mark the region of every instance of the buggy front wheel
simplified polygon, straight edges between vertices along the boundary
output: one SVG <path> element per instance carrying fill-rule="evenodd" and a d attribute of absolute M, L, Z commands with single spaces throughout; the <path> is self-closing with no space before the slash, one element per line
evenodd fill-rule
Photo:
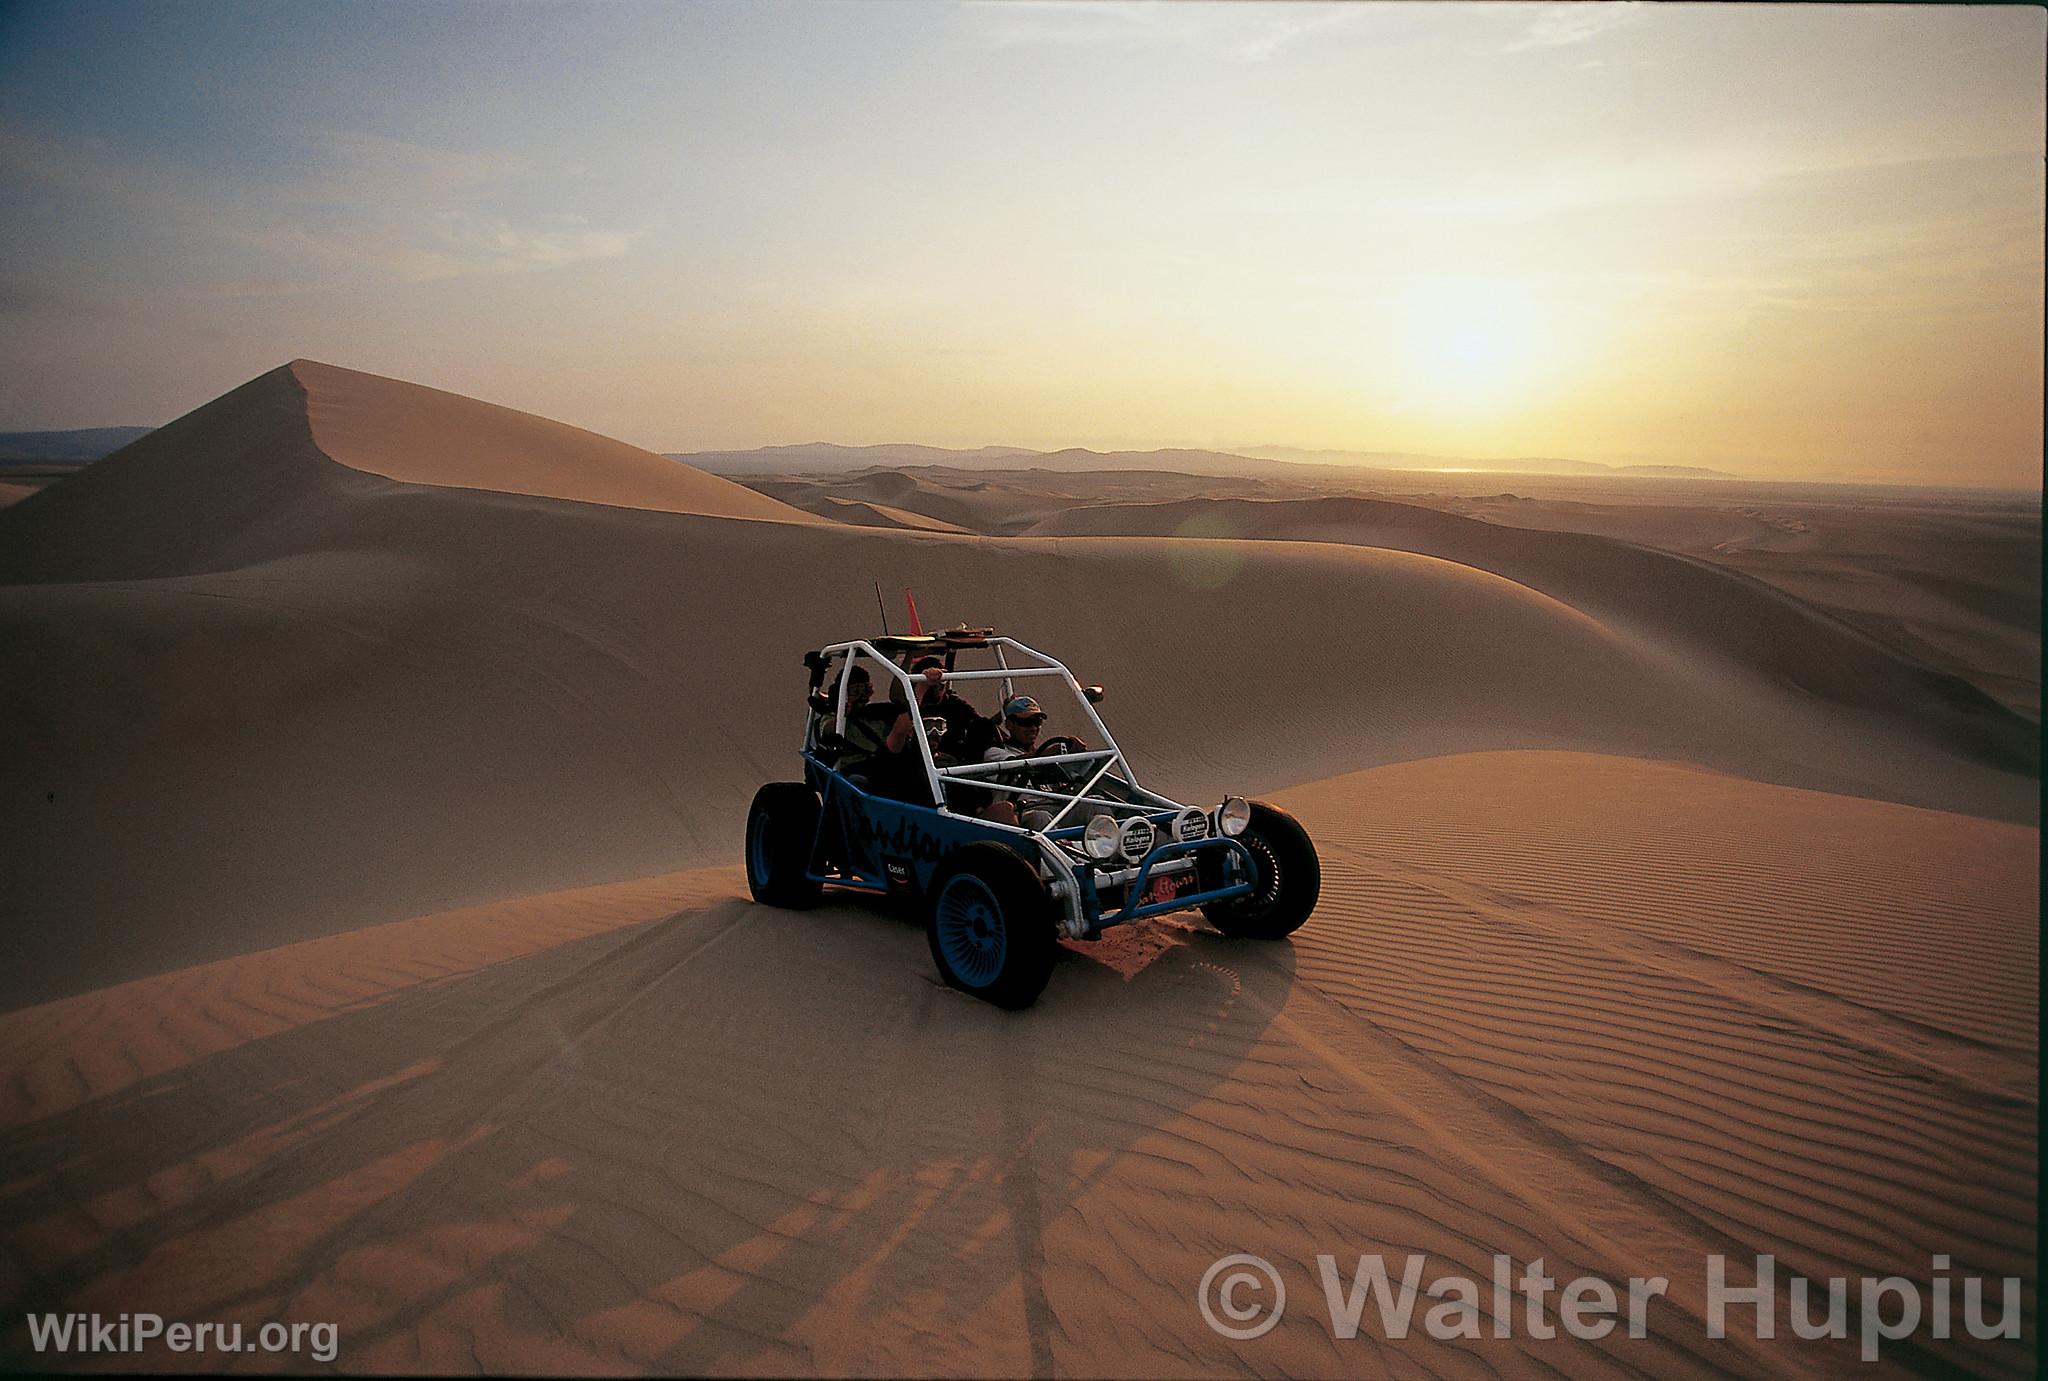
<path fill-rule="evenodd" d="M 1276 807 L 1257 801 L 1250 803 L 1250 822 L 1237 840 L 1249 851 L 1253 863 L 1250 895 L 1206 904 L 1201 909 L 1206 919 L 1226 936 L 1264 940 L 1283 939 L 1301 926 L 1312 912 L 1320 896 L 1320 863 L 1312 841 L 1301 825 L 1290 815 Z M 1204 889 L 1222 885 L 1221 869 L 1205 867 Z"/>
<path fill-rule="evenodd" d="M 1033 867 L 1012 850 L 1000 844 L 983 842 L 963 846 L 942 864 L 927 895 L 927 938 L 933 958 L 946 984 L 1013 1011 L 1030 1006 L 1048 983 L 1057 948 L 1051 897 Z"/>

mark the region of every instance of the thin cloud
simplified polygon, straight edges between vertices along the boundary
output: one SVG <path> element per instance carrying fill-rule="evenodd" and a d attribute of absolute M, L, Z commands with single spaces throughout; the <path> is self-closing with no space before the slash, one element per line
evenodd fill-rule
<path fill-rule="evenodd" d="M 559 268 L 581 262 L 625 257 L 648 228 L 614 229 L 595 227 L 561 216 L 530 223 L 466 212 L 445 212 L 430 216 L 358 223 L 317 230 L 301 224 L 281 223 L 248 228 L 228 227 L 222 231 L 249 248 L 283 261 L 306 265 L 345 279 L 370 278 L 390 283 L 415 284 L 480 274 L 518 274 Z M 252 277 L 212 286 L 223 295 L 255 295 L 263 291 L 264 278 Z M 300 279 L 276 279 L 278 293 L 297 293 L 316 286 Z"/>
<path fill-rule="evenodd" d="M 1614 0 L 1610 3 L 1585 0 L 1581 3 L 1570 3 L 1548 7 L 1536 16 L 1519 40 L 1502 48 L 1503 53 L 1570 46 L 1590 41 L 1620 26 L 1633 22 L 1638 16 L 1640 6 L 1632 0 Z"/>
<path fill-rule="evenodd" d="M 136 316 L 132 306 L 104 297 L 22 277 L 0 276 L 0 317 L 121 319 Z"/>
<path fill-rule="evenodd" d="M 593 227 L 572 218 L 568 224 L 520 226 L 502 218 L 455 215 L 444 218 L 440 226 L 441 240 L 452 260 L 487 272 L 519 272 L 561 267 L 578 262 L 620 258 L 630 253 L 635 242 L 647 232 L 646 227 L 624 230 Z"/>
<path fill-rule="evenodd" d="M 1351 4 L 1172 4 L 1151 0 L 1039 0 L 1013 4 L 1007 0 L 971 0 L 965 11 L 979 17 L 981 37 L 998 46 L 1057 46 L 1103 48 L 1132 51 L 1165 46 L 1194 48 L 1240 62 L 1267 62 L 1308 36 L 1354 26 L 1369 17 L 1371 6 Z"/>
<path fill-rule="evenodd" d="M 308 169 L 298 180 L 279 186 L 278 193 L 291 199 L 317 203 L 354 203 L 372 200 L 418 204 L 447 204 L 532 172 L 528 162 L 508 155 L 444 150 L 358 130 L 322 130 L 303 137 Z"/>
<path fill-rule="evenodd" d="M 184 290 L 218 298 L 292 295 L 371 281 L 417 283 L 468 275 L 536 272 L 629 254 L 649 228 L 594 225 L 579 215 L 485 210 L 493 202 L 542 199 L 548 189 L 531 187 L 531 166 L 516 158 L 445 150 L 353 130 L 315 131 L 304 135 L 291 178 L 241 183 L 207 169 L 124 160 L 89 142 L 56 140 L 0 124 L 0 171 L 74 206 L 117 212 L 122 220 L 176 231 L 207 260 L 224 261 L 221 276 L 189 284 Z M 7 311 L 52 310 L 27 284 L 17 283 Z"/>

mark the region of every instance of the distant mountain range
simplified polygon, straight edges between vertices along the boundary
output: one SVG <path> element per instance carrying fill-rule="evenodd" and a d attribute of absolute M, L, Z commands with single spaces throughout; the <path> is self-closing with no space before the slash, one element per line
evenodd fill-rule
<path fill-rule="evenodd" d="M 1200 475 L 1325 474 L 1354 475 L 1360 470 L 1496 472 L 1500 473 L 1735 478 L 1724 472 L 1703 467 L 1674 465 L 1614 465 L 1556 457 L 1477 459 L 1407 453 L 1319 450 L 1260 445 L 1232 453 L 1188 448 L 1104 452 L 1075 447 L 1052 452 L 1006 446 L 954 449 L 907 443 L 853 446 L 816 442 L 745 450 L 669 453 L 670 458 L 726 476 L 847 473 L 874 468 L 944 465 L 966 468 L 1069 471 L 1166 471 Z M 109 454 L 154 430 L 146 427 L 109 427 L 60 431 L 0 433 L 0 465 L 83 465 Z"/>
<path fill-rule="evenodd" d="M 935 464 L 982 464 L 1039 454 L 1022 448 L 990 446 L 969 450 L 949 449 L 908 443 L 853 446 L 818 442 L 731 451 L 712 451 L 693 453 L 668 453 L 670 458 L 728 475 L 799 473 L 840 473 L 872 468 Z"/>
<path fill-rule="evenodd" d="M 108 427 L 73 430 L 0 433 L 0 465 L 84 464 L 100 459 L 155 429 L 147 427 Z"/>
<path fill-rule="evenodd" d="M 1398 470 L 1449 470 L 1536 474 L 1632 475 L 1708 478 L 1738 478 L 1728 472 L 1700 466 L 1661 464 L 1616 465 L 1559 457 L 1455 458 L 1417 454 L 1305 449 L 1275 446 L 1245 447 L 1244 455 L 1297 464 L 1333 465 Z"/>
<path fill-rule="evenodd" d="M 1475 459 L 1403 453 L 1304 450 L 1284 447 L 1251 447 L 1235 453 L 1183 448 L 1101 452 L 1078 447 L 1050 452 L 994 445 L 968 450 L 905 444 L 850 446 L 819 442 L 736 451 L 669 453 L 672 459 L 727 476 L 852 473 L 861 470 L 938 464 L 966 468 L 1035 469 L 1061 471 L 1149 470 L 1208 475 L 1316 474 L 1352 476 L 1362 469 L 1390 471 L 1478 471 L 1503 473 L 1736 478 L 1725 472 L 1702 467 L 1671 465 L 1614 465 L 1560 458 Z"/>

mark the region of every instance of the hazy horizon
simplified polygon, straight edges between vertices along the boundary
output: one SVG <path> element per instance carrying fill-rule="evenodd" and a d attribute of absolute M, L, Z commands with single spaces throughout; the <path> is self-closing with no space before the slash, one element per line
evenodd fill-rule
<path fill-rule="evenodd" d="M 2043 86 L 2048 16 L 2034 7 L 866 4 L 855 6 L 30 4 L 0 10 L 1 337 L 0 431 L 159 424 L 286 360 L 305 356 L 484 398 L 670 453 L 798 444 L 1329 450 L 1702 466 L 1749 477 L 2040 489 L 2042 456 Z"/>

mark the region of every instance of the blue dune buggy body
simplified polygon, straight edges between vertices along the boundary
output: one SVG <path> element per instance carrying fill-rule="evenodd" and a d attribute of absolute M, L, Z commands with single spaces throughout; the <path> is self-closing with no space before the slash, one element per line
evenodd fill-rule
<path fill-rule="evenodd" d="M 1100 687 L 1082 687 L 1058 660 L 988 630 L 959 630 L 936 637 L 879 637 L 834 644 L 805 655 L 812 677 L 800 782 L 763 786 L 749 815 L 746 864 L 755 898 L 787 907 L 812 905 L 827 887 L 905 898 L 925 905 L 932 953 L 946 981 L 1004 1006 L 1028 1006 L 1050 973 L 1055 939 L 1094 940 L 1108 927 L 1195 908 L 1226 933 L 1278 939 L 1306 920 L 1319 890 L 1319 866 L 1307 837 L 1285 812 L 1230 796 L 1210 810 L 1186 805 L 1143 787 L 1095 709 Z M 925 716 L 940 685 L 975 688 L 983 682 L 1009 702 L 1020 689 L 1063 705 L 1102 747 L 1063 733 L 1035 753 L 984 761 L 949 757 L 946 720 Z M 901 757 L 860 750 L 848 739 L 849 716 L 878 713 L 885 723 L 918 706 Z M 894 702 L 864 709 L 854 691 L 856 665 Z M 943 669 L 914 674 L 906 668 L 920 657 L 943 661 Z M 964 668 L 962 658 L 994 665 Z"/>
<path fill-rule="evenodd" d="M 941 864 L 964 845 L 986 841 L 1028 854 L 1035 851 L 1021 830 L 868 792 L 809 751 L 804 753 L 806 778 L 823 803 L 813 847 L 808 875 L 817 883 L 863 891 L 921 897 L 928 893 Z M 1243 896 L 1250 892 L 1251 857 L 1237 840 L 1218 836 L 1179 841 L 1169 834 L 1185 806 L 1146 814 L 1159 841 L 1133 865 L 1118 857 L 1113 868 L 1075 867 L 1072 874 L 1079 921 L 1060 927 L 1071 938 L 1094 938 L 1101 930 L 1127 922 Z M 1205 853 L 1232 859 L 1222 873 L 1240 879 L 1207 889 L 1199 888 L 1197 857 Z M 1085 826 L 1078 823 L 1046 832 L 1044 839 L 1055 844 L 1081 840 Z M 830 872 L 819 867 L 834 840 L 840 845 Z M 1154 888 L 1153 884 L 1169 879 L 1185 879 L 1179 886 Z"/>

